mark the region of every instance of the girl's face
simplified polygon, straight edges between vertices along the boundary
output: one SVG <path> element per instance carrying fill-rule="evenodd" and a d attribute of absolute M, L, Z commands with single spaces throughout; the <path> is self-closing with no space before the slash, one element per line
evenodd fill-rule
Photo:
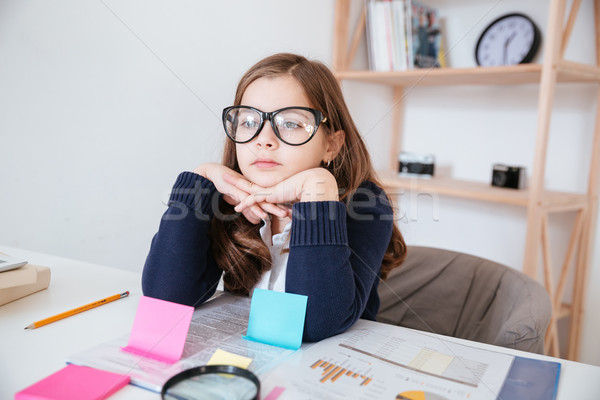
<path fill-rule="evenodd" d="M 248 143 L 236 144 L 237 160 L 242 173 L 248 180 L 262 187 L 270 187 L 302 171 L 320 166 L 322 161 L 327 161 L 331 155 L 329 141 L 321 125 L 310 141 L 299 146 L 292 146 L 282 142 L 277 137 L 269 121 L 266 121 L 258 136 Z M 258 79 L 248 86 L 241 100 L 241 105 L 250 106 L 265 112 L 269 112 L 292 106 L 313 107 L 308 100 L 302 87 L 293 77 L 287 76 L 265 77 Z"/>

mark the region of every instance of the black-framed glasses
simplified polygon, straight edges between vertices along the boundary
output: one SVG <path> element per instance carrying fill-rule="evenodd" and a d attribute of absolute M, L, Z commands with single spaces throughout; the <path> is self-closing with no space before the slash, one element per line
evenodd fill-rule
<path fill-rule="evenodd" d="M 314 135 L 317 132 L 319 125 L 327 120 L 319 110 L 306 107 L 287 107 L 270 112 L 264 112 L 253 107 L 247 106 L 230 106 L 223 110 L 222 118 L 223 126 L 228 137 L 233 141 L 237 143 L 246 143 L 251 141 L 259 134 L 267 120 L 269 120 L 275 134 L 281 141 L 289 145 L 296 146 L 307 143 Z"/>

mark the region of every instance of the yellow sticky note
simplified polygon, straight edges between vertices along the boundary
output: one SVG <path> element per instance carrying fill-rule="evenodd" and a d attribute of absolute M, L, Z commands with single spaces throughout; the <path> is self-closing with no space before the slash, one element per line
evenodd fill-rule
<path fill-rule="evenodd" d="M 252 361 L 252 359 L 247 357 L 242 356 L 235 354 L 219 349 L 217 349 L 208 362 L 207 365 L 230 365 L 246 369 Z"/>

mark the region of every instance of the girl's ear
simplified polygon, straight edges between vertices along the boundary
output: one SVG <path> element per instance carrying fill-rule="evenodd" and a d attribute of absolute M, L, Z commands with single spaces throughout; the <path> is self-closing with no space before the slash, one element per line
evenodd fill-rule
<path fill-rule="evenodd" d="M 326 159 L 323 161 L 326 163 L 335 159 L 342 147 L 345 141 L 345 132 L 342 130 L 338 130 L 329 136 L 328 141 L 328 146 L 327 151 L 325 155 Z"/>

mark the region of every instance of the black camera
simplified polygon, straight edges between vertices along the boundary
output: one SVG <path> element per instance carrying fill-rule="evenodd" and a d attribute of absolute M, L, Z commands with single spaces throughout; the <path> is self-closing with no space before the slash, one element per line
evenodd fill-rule
<path fill-rule="evenodd" d="M 427 154 L 421 154 L 402 152 L 399 156 L 399 164 L 398 171 L 400 175 L 431 177 L 434 175 L 434 169 L 435 159 L 433 155 Z"/>
<path fill-rule="evenodd" d="M 502 164 L 494 164 L 493 167 L 492 180 L 491 184 L 498 187 L 518 189 L 523 189 L 525 186 L 525 168 L 516 166 L 510 166 Z"/>

